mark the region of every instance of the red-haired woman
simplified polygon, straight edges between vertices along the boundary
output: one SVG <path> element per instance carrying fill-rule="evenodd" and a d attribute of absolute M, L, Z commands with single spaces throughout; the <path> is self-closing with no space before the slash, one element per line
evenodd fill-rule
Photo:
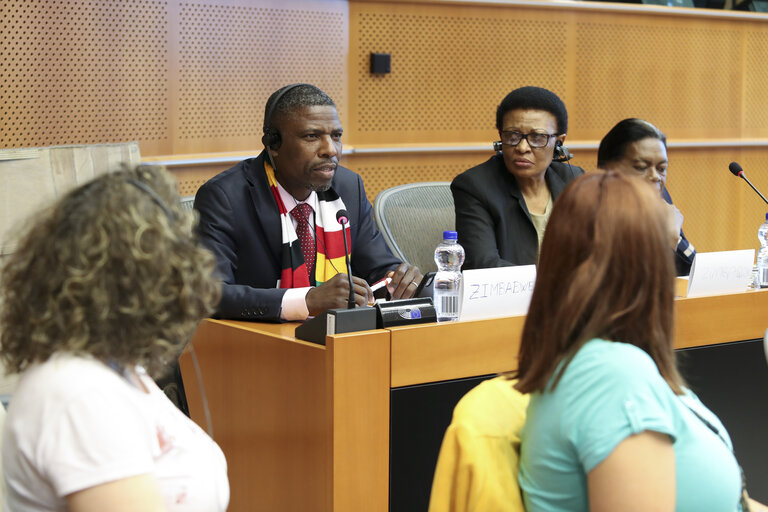
<path fill-rule="evenodd" d="M 521 436 L 521 461 L 519 478 L 527 512 L 560 510 L 577 511 L 740 511 L 742 480 L 728 434 L 719 420 L 688 390 L 677 369 L 673 347 L 673 284 L 675 272 L 672 250 L 677 239 L 674 224 L 657 191 L 644 180 L 622 173 L 598 171 L 575 180 L 556 202 L 542 245 L 537 280 L 524 330 L 520 352 L 517 390 L 531 394 L 527 420 Z"/>

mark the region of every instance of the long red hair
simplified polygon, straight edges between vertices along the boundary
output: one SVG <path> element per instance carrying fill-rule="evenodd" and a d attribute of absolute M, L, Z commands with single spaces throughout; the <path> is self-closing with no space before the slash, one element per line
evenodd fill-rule
<path fill-rule="evenodd" d="M 673 304 L 675 272 L 668 214 L 657 191 L 642 179 L 618 173 L 597 171 L 583 176 L 573 182 L 558 199 L 550 217 L 542 244 L 535 287 L 523 332 L 519 357 L 517 389 L 526 393 L 544 390 L 561 362 L 565 361 L 552 383 L 552 389 L 556 386 L 569 361 L 584 343 L 593 338 L 629 343 L 643 349 L 655 362 L 662 376 L 676 393 L 681 393 L 684 383 L 677 369 L 673 347 Z"/>

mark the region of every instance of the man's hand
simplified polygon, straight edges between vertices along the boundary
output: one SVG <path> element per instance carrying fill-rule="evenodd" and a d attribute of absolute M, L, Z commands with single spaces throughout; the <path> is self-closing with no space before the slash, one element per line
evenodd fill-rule
<path fill-rule="evenodd" d="M 349 287 L 347 274 L 335 274 L 330 280 L 318 286 L 310 289 L 306 294 L 305 299 L 310 316 L 316 316 L 327 310 L 337 308 L 342 308 L 347 306 L 349 295 Z M 353 275 L 354 295 L 356 305 L 361 306 L 366 305 L 373 300 L 373 293 L 365 280 L 354 276 Z"/>
<path fill-rule="evenodd" d="M 401 263 L 395 271 L 387 273 L 392 280 L 387 287 L 392 299 L 405 299 L 413 297 L 415 292 L 423 277 L 418 267 L 410 265 L 407 263 Z"/>

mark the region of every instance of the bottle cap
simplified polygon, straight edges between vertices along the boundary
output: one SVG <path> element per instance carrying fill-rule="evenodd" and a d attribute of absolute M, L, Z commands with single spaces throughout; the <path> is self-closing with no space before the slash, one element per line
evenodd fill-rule
<path fill-rule="evenodd" d="M 444 239 L 448 239 L 457 240 L 457 232 L 455 231 L 443 231 L 443 237 Z M 768 219 L 768 215 L 767 213 L 767 217 Z"/>

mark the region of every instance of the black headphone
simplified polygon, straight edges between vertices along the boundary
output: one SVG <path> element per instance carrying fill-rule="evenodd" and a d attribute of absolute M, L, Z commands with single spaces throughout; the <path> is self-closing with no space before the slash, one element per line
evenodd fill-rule
<path fill-rule="evenodd" d="M 562 141 L 557 140 L 555 146 L 553 156 L 553 160 L 557 162 L 566 162 L 573 158 L 573 155 L 569 152 L 568 148 L 563 145 Z"/>
<path fill-rule="evenodd" d="M 170 209 L 155 190 L 152 189 L 148 184 L 133 178 L 126 178 L 127 183 L 132 185 L 144 193 L 148 195 L 151 200 L 163 211 L 170 221 L 175 221 L 175 216 Z"/>
<path fill-rule="evenodd" d="M 264 134 L 260 140 L 266 149 L 271 149 L 276 150 L 280 147 L 281 141 L 281 133 L 272 127 L 272 117 L 280 99 L 288 92 L 297 87 L 309 84 L 301 83 L 295 83 L 283 87 L 271 95 L 266 104 L 263 129 Z"/>
<path fill-rule="evenodd" d="M 555 144 L 553 155 L 553 160 L 557 162 L 566 162 L 573 158 L 573 155 L 569 152 L 568 148 L 563 145 L 562 141 L 557 140 Z M 498 153 L 502 151 L 502 141 L 493 141 L 493 150 Z"/>

